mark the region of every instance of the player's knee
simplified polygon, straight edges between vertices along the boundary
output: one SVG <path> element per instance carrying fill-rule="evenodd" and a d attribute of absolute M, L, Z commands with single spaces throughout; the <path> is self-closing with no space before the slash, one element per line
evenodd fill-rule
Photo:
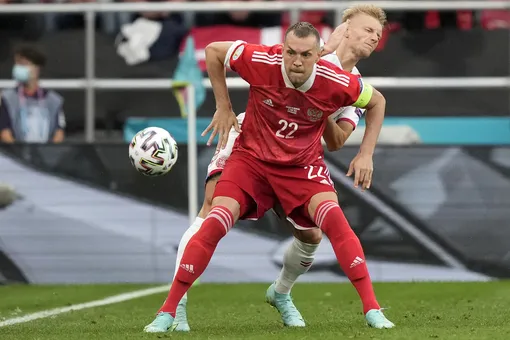
<path fill-rule="evenodd" d="M 204 199 L 204 201 L 202 207 L 200 211 L 200 217 L 205 218 L 210 211 L 212 207 L 213 198 L 212 195 L 206 195 Z"/>
<path fill-rule="evenodd" d="M 203 204 L 199 212 L 198 216 L 202 218 L 205 218 L 209 213 L 212 207 L 212 196 L 211 198 L 205 197 Z"/>
<path fill-rule="evenodd" d="M 212 207 L 212 203 L 215 189 L 218 181 L 220 177 L 221 173 L 217 173 L 208 178 L 206 183 L 205 190 L 205 195 L 203 203 L 199 213 L 199 217 L 204 218 L 207 216 L 210 211 Z"/>
<path fill-rule="evenodd" d="M 311 219 L 314 220 L 315 218 L 316 211 L 320 204 L 326 201 L 333 201 L 338 203 L 338 198 L 336 193 L 334 192 L 321 192 L 323 193 L 318 193 L 311 197 L 312 198 L 308 201 L 307 206 L 308 213 Z"/>
<path fill-rule="evenodd" d="M 294 237 L 301 241 L 301 242 L 309 244 L 320 244 L 320 243 L 322 239 L 322 231 L 318 228 L 313 228 L 305 230 L 299 230 L 294 228 Z"/>
<path fill-rule="evenodd" d="M 236 222 L 239 218 L 240 212 L 240 203 L 235 199 L 231 197 L 227 196 L 217 196 L 212 199 L 211 205 L 211 209 L 218 206 L 221 206 L 227 209 L 231 212 L 234 219 Z"/>
<path fill-rule="evenodd" d="M 218 206 L 222 206 L 228 209 L 232 214 L 235 222 L 236 221 L 245 214 L 250 205 L 251 197 L 245 192 L 236 184 L 232 182 L 228 181 L 222 181 L 217 184 L 216 188 L 212 202 L 212 208 Z"/>

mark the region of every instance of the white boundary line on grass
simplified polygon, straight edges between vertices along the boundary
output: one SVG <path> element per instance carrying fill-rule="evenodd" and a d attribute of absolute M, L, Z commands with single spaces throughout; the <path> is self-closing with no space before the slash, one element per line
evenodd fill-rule
<path fill-rule="evenodd" d="M 45 310 L 5 320 L 0 322 L 0 328 L 3 327 L 18 324 L 49 317 L 69 312 L 113 304 L 135 299 L 168 291 L 171 286 L 168 285 L 139 290 L 112 296 L 101 299 L 79 304 L 75 304 L 70 306 Z"/>

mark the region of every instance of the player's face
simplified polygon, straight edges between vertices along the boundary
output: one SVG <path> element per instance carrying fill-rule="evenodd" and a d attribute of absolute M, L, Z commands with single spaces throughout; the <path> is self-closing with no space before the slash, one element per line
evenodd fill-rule
<path fill-rule="evenodd" d="M 377 19 L 365 14 L 360 14 L 351 18 L 349 25 L 347 36 L 349 46 L 359 58 L 368 58 L 377 46 L 382 35 L 383 28 Z"/>
<path fill-rule="evenodd" d="M 319 59 L 319 45 L 315 36 L 311 35 L 305 38 L 297 38 L 291 31 L 286 38 L 283 49 L 283 60 L 286 73 L 292 83 L 296 87 L 298 87 L 305 83 L 313 71 L 314 65 Z"/>

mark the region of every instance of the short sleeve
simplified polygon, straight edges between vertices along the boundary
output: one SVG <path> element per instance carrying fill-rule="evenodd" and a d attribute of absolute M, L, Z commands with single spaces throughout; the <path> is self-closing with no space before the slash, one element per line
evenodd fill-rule
<path fill-rule="evenodd" d="M 259 49 L 260 45 L 249 44 L 241 40 L 234 42 L 227 52 L 224 63 L 226 67 L 237 73 L 242 78 L 250 84 L 261 81 L 260 70 L 261 65 L 254 63 L 252 59 L 258 60 L 258 57 L 254 56 L 254 51 Z"/>
<path fill-rule="evenodd" d="M 365 112 L 365 111 L 366 110 L 350 106 L 352 107 L 350 107 L 342 108 L 332 115 L 332 117 L 337 123 L 341 121 L 345 121 L 350 123 L 353 127 L 355 130 L 360 120 L 361 119 Z"/>
<path fill-rule="evenodd" d="M 367 83 L 365 83 L 361 77 L 343 71 L 335 76 L 333 80 L 336 84 L 335 91 L 339 99 L 338 101 L 339 107 L 345 107 L 352 106 L 360 108 L 364 108 L 369 102 L 373 93 L 373 89 L 371 85 Z"/>
<path fill-rule="evenodd" d="M 230 47 L 227 52 L 224 63 L 225 67 L 232 69 L 230 70 L 236 71 L 236 65 L 238 64 L 238 60 L 239 60 L 239 64 L 246 63 L 243 59 L 244 57 L 243 53 L 245 48 L 247 44 L 245 41 L 237 40 Z"/>

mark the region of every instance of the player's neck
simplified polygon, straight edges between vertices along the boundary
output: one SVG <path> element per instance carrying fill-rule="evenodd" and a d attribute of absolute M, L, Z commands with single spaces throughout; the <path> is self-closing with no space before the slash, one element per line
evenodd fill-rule
<path fill-rule="evenodd" d="M 353 69 L 359 61 L 359 58 L 354 54 L 352 50 L 343 48 L 342 49 L 341 46 L 336 50 L 336 54 L 339 59 L 342 66 L 342 69 L 351 73 Z"/>

